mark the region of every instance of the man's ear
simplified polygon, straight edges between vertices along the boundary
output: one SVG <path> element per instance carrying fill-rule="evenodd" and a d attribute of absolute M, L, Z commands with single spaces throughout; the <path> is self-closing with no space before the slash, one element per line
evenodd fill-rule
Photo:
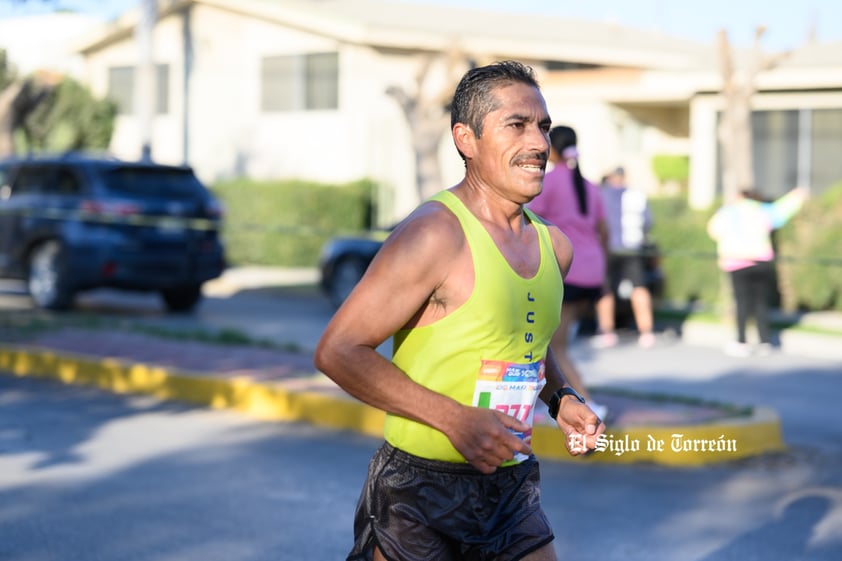
<path fill-rule="evenodd" d="M 472 129 L 466 123 L 456 123 L 453 127 L 452 134 L 456 148 L 461 153 L 468 159 L 472 158 L 475 151 L 475 144 L 476 138 Z"/>

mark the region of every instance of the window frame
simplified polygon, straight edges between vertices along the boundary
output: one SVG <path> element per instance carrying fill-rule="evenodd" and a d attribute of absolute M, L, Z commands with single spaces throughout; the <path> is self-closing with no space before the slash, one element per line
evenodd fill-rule
<path fill-rule="evenodd" d="M 114 102 L 117 107 L 118 115 L 128 116 L 135 113 L 134 103 L 135 99 L 135 78 L 137 71 L 137 67 L 132 65 L 125 65 L 121 66 L 112 66 L 108 68 L 108 80 L 106 97 Z M 167 115 L 170 111 L 170 64 L 166 63 L 155 64 L 155 115 Z M 121 73 L 120 77 L 125 83 L 118 84 L 120 88 L 115 88 L 115 73 Z"/>
<path fill-rule="evenodd" d="M 264 113 L 282 113 L 300 111 L 330 111 L 339 109 L 339 55 L 337 51 L 286 55 L 268 55 L 261 58 L 260 71 L 260 110 Z"/>

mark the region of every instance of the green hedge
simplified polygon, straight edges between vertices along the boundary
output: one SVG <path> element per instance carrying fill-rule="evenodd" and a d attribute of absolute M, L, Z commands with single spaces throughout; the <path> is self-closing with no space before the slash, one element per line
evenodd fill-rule
<path fill-rule="evenodd" d="M 658 154 L 652 157 L 652 166 L 653 172 L 659 181 L 663 182 L 668 181 L 676 181 L 682 183 L 686 183 L 689 176 L 689 157 L 685 155 Z"/>
<path fill-rule="evenodd" d="M 238 180 L 215 184 L 211 188 L 226 207 L 224 234 L 229 261 L 234 265 L 253 264 L 308 267 L 316 265 L 321 247 L 331 237 L 362 232 L 372 226 L 376 185 L 368 179 L 340 186 L 298 181 L 264 181 Z M 786 226 L 775 234 L 779 254 L 778 277 L 781 307 L 787 310 L 842 310 L 842 257 L 840 253 L 842 234 L 842 182 L 807 202 L 804 209 Z M 729 295 L 726 276 L 721 274 L 716 264 L 715 245 L 706 232 L 706 224 L 716 207 L 702 211 L 690 209 L 684 197 L 650 199 L 653 216 L 652 238 L 662 254 L 661 265 L 665 279 L 663 300 L 678 306 L 696 305 L 709 310 L 719 309 Z"/>
<path fill-rule="evenodd" d="M 842 310 L 842 241 L 842 182 L 834 185 L 820 195 L 808 200 L 799 214 L 788 224 L 775 234 L 780 257 L 778 267 L 783 308 L 790 310 Z"/>
<path fill-rule="evenodd" d="M 367 179 L 339 186 L 300 181 L 269 181 L 236 180 L 216 183 L 210 187 L 226 208 L 223 233 L 229 262 L 233 265 L 278 265 L 296 267 L 316 266 L 321 247 L 329 238 L 341 234 L 365 230 L 371 226 L 375 184 Z"/>
<path fill-rule="evenodd" d="M 777 279 L 780 298 L 779 307 L 787 311 L 806 310 L 842 310 L 842 238 L 842 182 L 807 202 L 802 210 L 784 227 L 773 234 L 778 254 Z M 727 276 L 720 273 L 716 263 L 714 242 L 707 236 L 706 223 L 717 207 L 702 211 L 689 209 L 684 198 L 654 198 L 650 200 L 653 216 L 652 237 L 662 254 L 661 263 L 665 278 L 664 300 L 678 306 L 695 304 L 709 310 L 720 309 L 730 296 Z"/>
<path fill-rule="evenodd" d="M 664 290 L 663 299 L 678 306 L 696 304 L 706 307 L 713 307 L 719 299 L 720 289 L 720 274 L 715 257 L 716 246 L 706 233 L 706 224 L 714 210 L 698 211 L 690 209 L 684 197 L 652 198 L 650 204 L 653 217 L 653 225 L 651 236 L 662 255 L 661 266 L 664 276 Z"/>

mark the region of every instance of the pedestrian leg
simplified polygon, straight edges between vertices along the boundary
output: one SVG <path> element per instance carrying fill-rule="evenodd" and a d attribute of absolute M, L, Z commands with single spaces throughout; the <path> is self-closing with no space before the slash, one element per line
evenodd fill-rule
<path fill-rule="evenodd" d="M 731 275 L 735 305 L 737 337 L 737 341 L 744 344 L 747 342 L 746 333 L 746 327 L 749 314 L 752 307 L 753 298 L 752 293 L 751 274 L 748 269 L 740 269 L 731 272 Z"/>

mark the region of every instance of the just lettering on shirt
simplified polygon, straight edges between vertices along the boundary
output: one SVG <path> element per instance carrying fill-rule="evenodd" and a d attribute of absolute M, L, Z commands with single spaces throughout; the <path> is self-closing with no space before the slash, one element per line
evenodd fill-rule
<path fill-rule="evenodd" d="M 535 315 L 536 313 L 534 309 L 531 309 L 526 312 L 525 319 L 526 325 L 524 335 L 524 340 L 527 344 L 531 344 L 534 339 L 534 335 L 532 328 L 535 322 Z M 527 292 L 526 297 L 527 301 L 533 304 L 537 301 L 531 292 Z M 533 352 L 530 348 L 529 352 L 524 355 L 524 359 L 530 362 L 534 360 L 533 356 Z"/>

